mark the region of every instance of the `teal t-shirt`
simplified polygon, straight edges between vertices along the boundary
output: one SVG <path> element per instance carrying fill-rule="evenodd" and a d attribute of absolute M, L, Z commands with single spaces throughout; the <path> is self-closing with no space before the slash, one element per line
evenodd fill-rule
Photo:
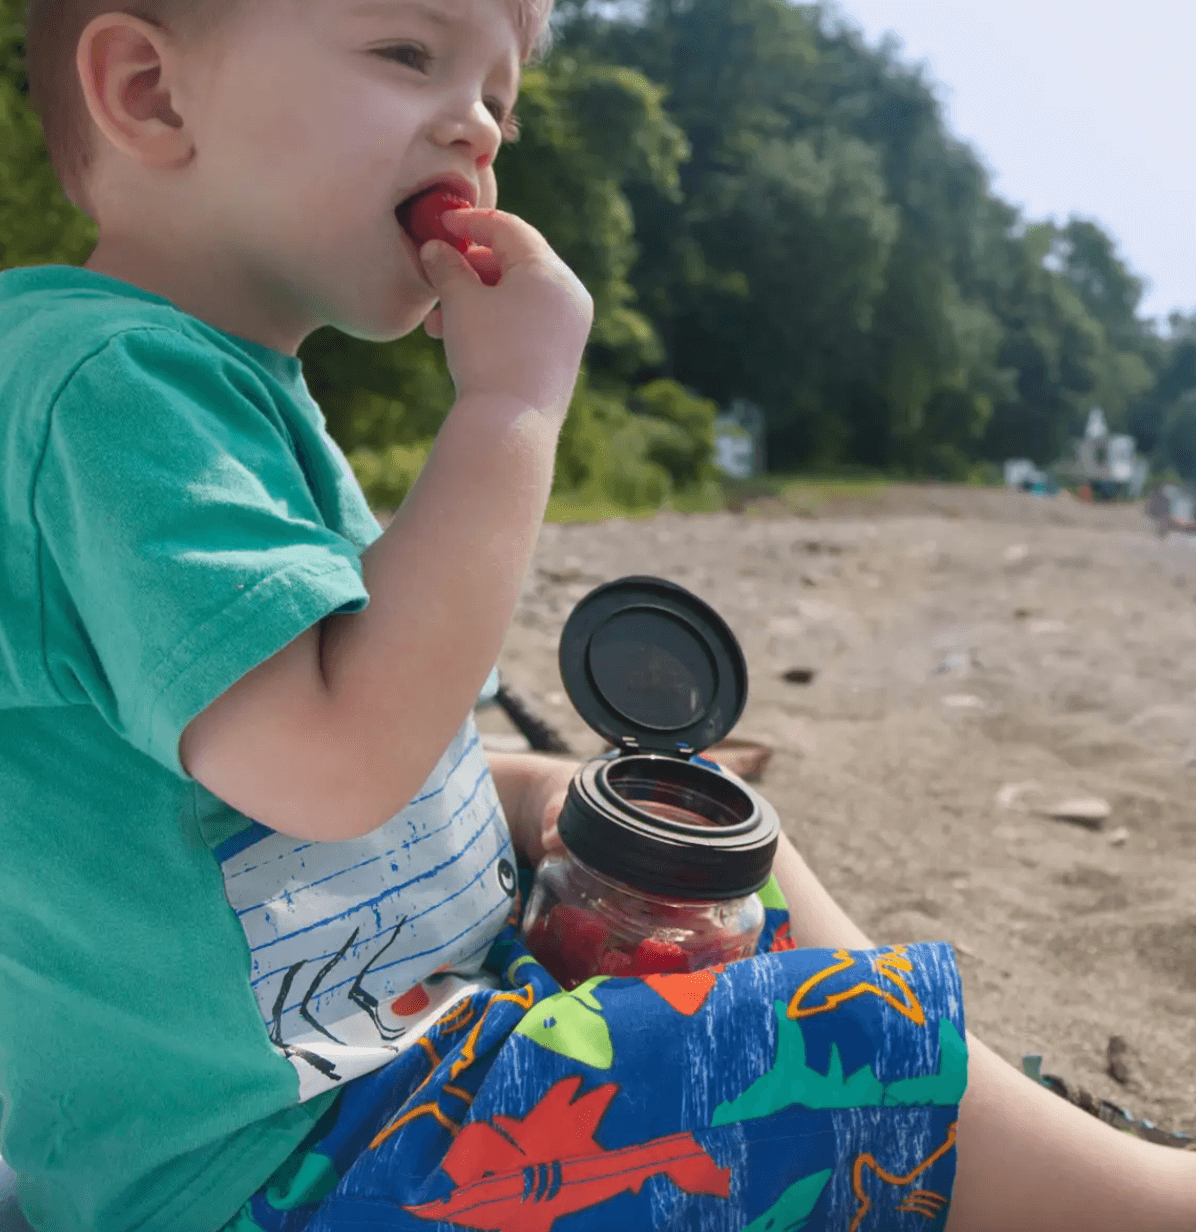
<path fill-rule="evenodd" d="M 296 1069 L 273 1044 L 248 977 L 251 955 L 212 852 L 247 822 L 183 773 L 177 743 L 186 724 L 237 679 L 331 612 L 361 610 L 368 601 L 358 557 L 381 531 L 303 382 L 300 361 L 223 333 L 128 284 L 76 268 L 45 267 L 0 272 L 0 1154 L 22 1175 L 22 1199 L 34 1225 L 57 1232 L 217 1228 L 295 1148 L 336 1097 L 330 1089 L 301 1103 Z"/>

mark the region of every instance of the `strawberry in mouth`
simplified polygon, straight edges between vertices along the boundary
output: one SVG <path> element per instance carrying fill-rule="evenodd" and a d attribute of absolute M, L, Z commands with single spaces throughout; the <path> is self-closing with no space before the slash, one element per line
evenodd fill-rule
<path fill-rule="evenodd" d="M 451 211 L 472 208 L 471 202 L 446 187 L 434 187 L 403 203 L 396 211 L 396 218 L 418 248 L 432 240 L 439 240 L 454 246 L 467 260 L 485 285 L 494 286 L 501 280 L 501 272 L 497 260 L 490 249 L 474 244 L 468 238 L 453 235 L 443 225 L 443 215 Z"/>
<path fill-rule="evenodd" d="M 443 215 L 449 211 L 472 208 L 470 202 L 451 190 L 442 187 L 431 189 L 405 202 L 396 212 L 399 221 L 419 248 L 431 240 L 439 240 L 449 243 L 463 253 L 468 250 L 469 240 L 452 234 L 443 226 Z"/>

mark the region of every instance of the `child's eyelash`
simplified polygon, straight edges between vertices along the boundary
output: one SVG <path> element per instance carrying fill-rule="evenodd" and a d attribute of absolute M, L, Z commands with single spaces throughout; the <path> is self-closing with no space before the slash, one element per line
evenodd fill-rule
<path fill-rule="evenodd" d="M 399 63 L 403 63 L 417 71 L 426 73 L 432 62 L 432 57 L 427 49 L 415 44 L 399 44 L 376 49 L 378 54 L 383 57 Z"/>
<path fill-rule="evenodd" d="M 502 140 L 507 143 L 513 143 L 519 140 L 521 125 L 519 117 L 513 110 L 509 111 L 499 102 L 493 99 L 487 99 L 486 104 L 499 126 Z"/>

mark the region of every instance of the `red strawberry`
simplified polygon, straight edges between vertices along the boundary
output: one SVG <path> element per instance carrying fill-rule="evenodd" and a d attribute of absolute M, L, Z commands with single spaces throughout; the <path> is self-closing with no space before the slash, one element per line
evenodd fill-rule
<path fill-rule="evenodd" d="M 470 246 L 470 240 L 451 234 L 443 225 L 442 218 L 444 213 L 454 210 L 471 208 L 469 201 L 445 188 L 433 188 L 400 207 L 399 219 L 418 247 L 434 239 L 441 240 L 455 246 L 464 254 Z"/>
<path fill-rule="evenodd" d="M 498 260 L 491 249 L 471 243 L 463 254 L 484 284 L 488 286 L 495 286 L 501 281 L 502 273 Z"/>
<path fill-rule="evenodd" d="M 601 973 L 615 977 L 628 976 L 633 974 L 634 960 L 631 954 L 616 949 L 608 949 L 601 955 L 600 968 Z"/>
<path fill-rule="evenodd" d="M 568 940 L 574 941 L 578 947 L 597 953 L 605 943 L 610 930 L 600 917 L 583 908 L 569 904 L 559 903 L 552 910 L 549 920 L 549 930 L 563 941 Z"/>
<path fill-rule="evenodd" d="M 633 975 L 678 973 L 688 970 L 689 964 L 685 951 L 675 943 L 654 938 L 645 938 L 639 943 L 633 956 Z"/>
<path fill-rule="evenodd" d="M 400 206 L 397 217 L 419 248 L 432 239 L 441 240 L 455 246 L 465 257 L 485 286 L 495 286 L 501 281 L 502 271 L 492 250 L 473 243 L 467 238 L 453 235 L 445 227 L 442 220 L 444 214 L 452 210 L 471 208 L 469 201 L 447 189 L 435 188 Z"/>
<path fill-rule="evenodd" d="M 548 921 L 548 944 L 555 952 L 555 964 L 549 968 L 565 987 L 573 987 L 598 971 L 600 954 L 606 943 L 609 933 L 606 925 L 598 916 L 583 908 L 569 904 L 558 903 L 551 912 Z"/>
<path fill-rule="evenodd" d="M 530 951 L 535 952 L 542 946 L 548 935 L 546 916 L 540 915 L 530 929 L 525 930 L 524 937 L 524 942 Z"/>

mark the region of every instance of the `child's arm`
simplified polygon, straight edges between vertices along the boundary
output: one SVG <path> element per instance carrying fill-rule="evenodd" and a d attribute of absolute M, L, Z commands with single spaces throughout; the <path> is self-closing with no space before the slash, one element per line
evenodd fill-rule
<path fill-rule="evenodd" d="M 539 753 L 505 753 L 487 752 L 487 758 L 515 849 L 522 863 L 535 867 L 546 853 L 562 846 L 555 824 L 571 782 L 582 765 L 575 760 L 558 758 Z"/>
<path fill-rule="evenodd" d="M 421 254 L 441 301 L 446 352 L 458 395 L 421 476 L 389 528 L 361 557 L 369 607 L 360 613 L 330 616 L 238 681 L 186 727 L 180 742 L 180 759 L 187 772 L 236 809 L 278 831 L 319 841 L 357 837 L 383 824 L 412 798 L 460 727 L 499 652 L 528 565 L 550 492 L 556 442 L 573 390 L 592 316 L 592 304 L 584 288 L 531 226 L 498 212 L 458 211 L 450 219 L 496 253 L 504 269 L 501 285 L 485 288 L 455 250 L 443 243 L 428 244 Z"/>

